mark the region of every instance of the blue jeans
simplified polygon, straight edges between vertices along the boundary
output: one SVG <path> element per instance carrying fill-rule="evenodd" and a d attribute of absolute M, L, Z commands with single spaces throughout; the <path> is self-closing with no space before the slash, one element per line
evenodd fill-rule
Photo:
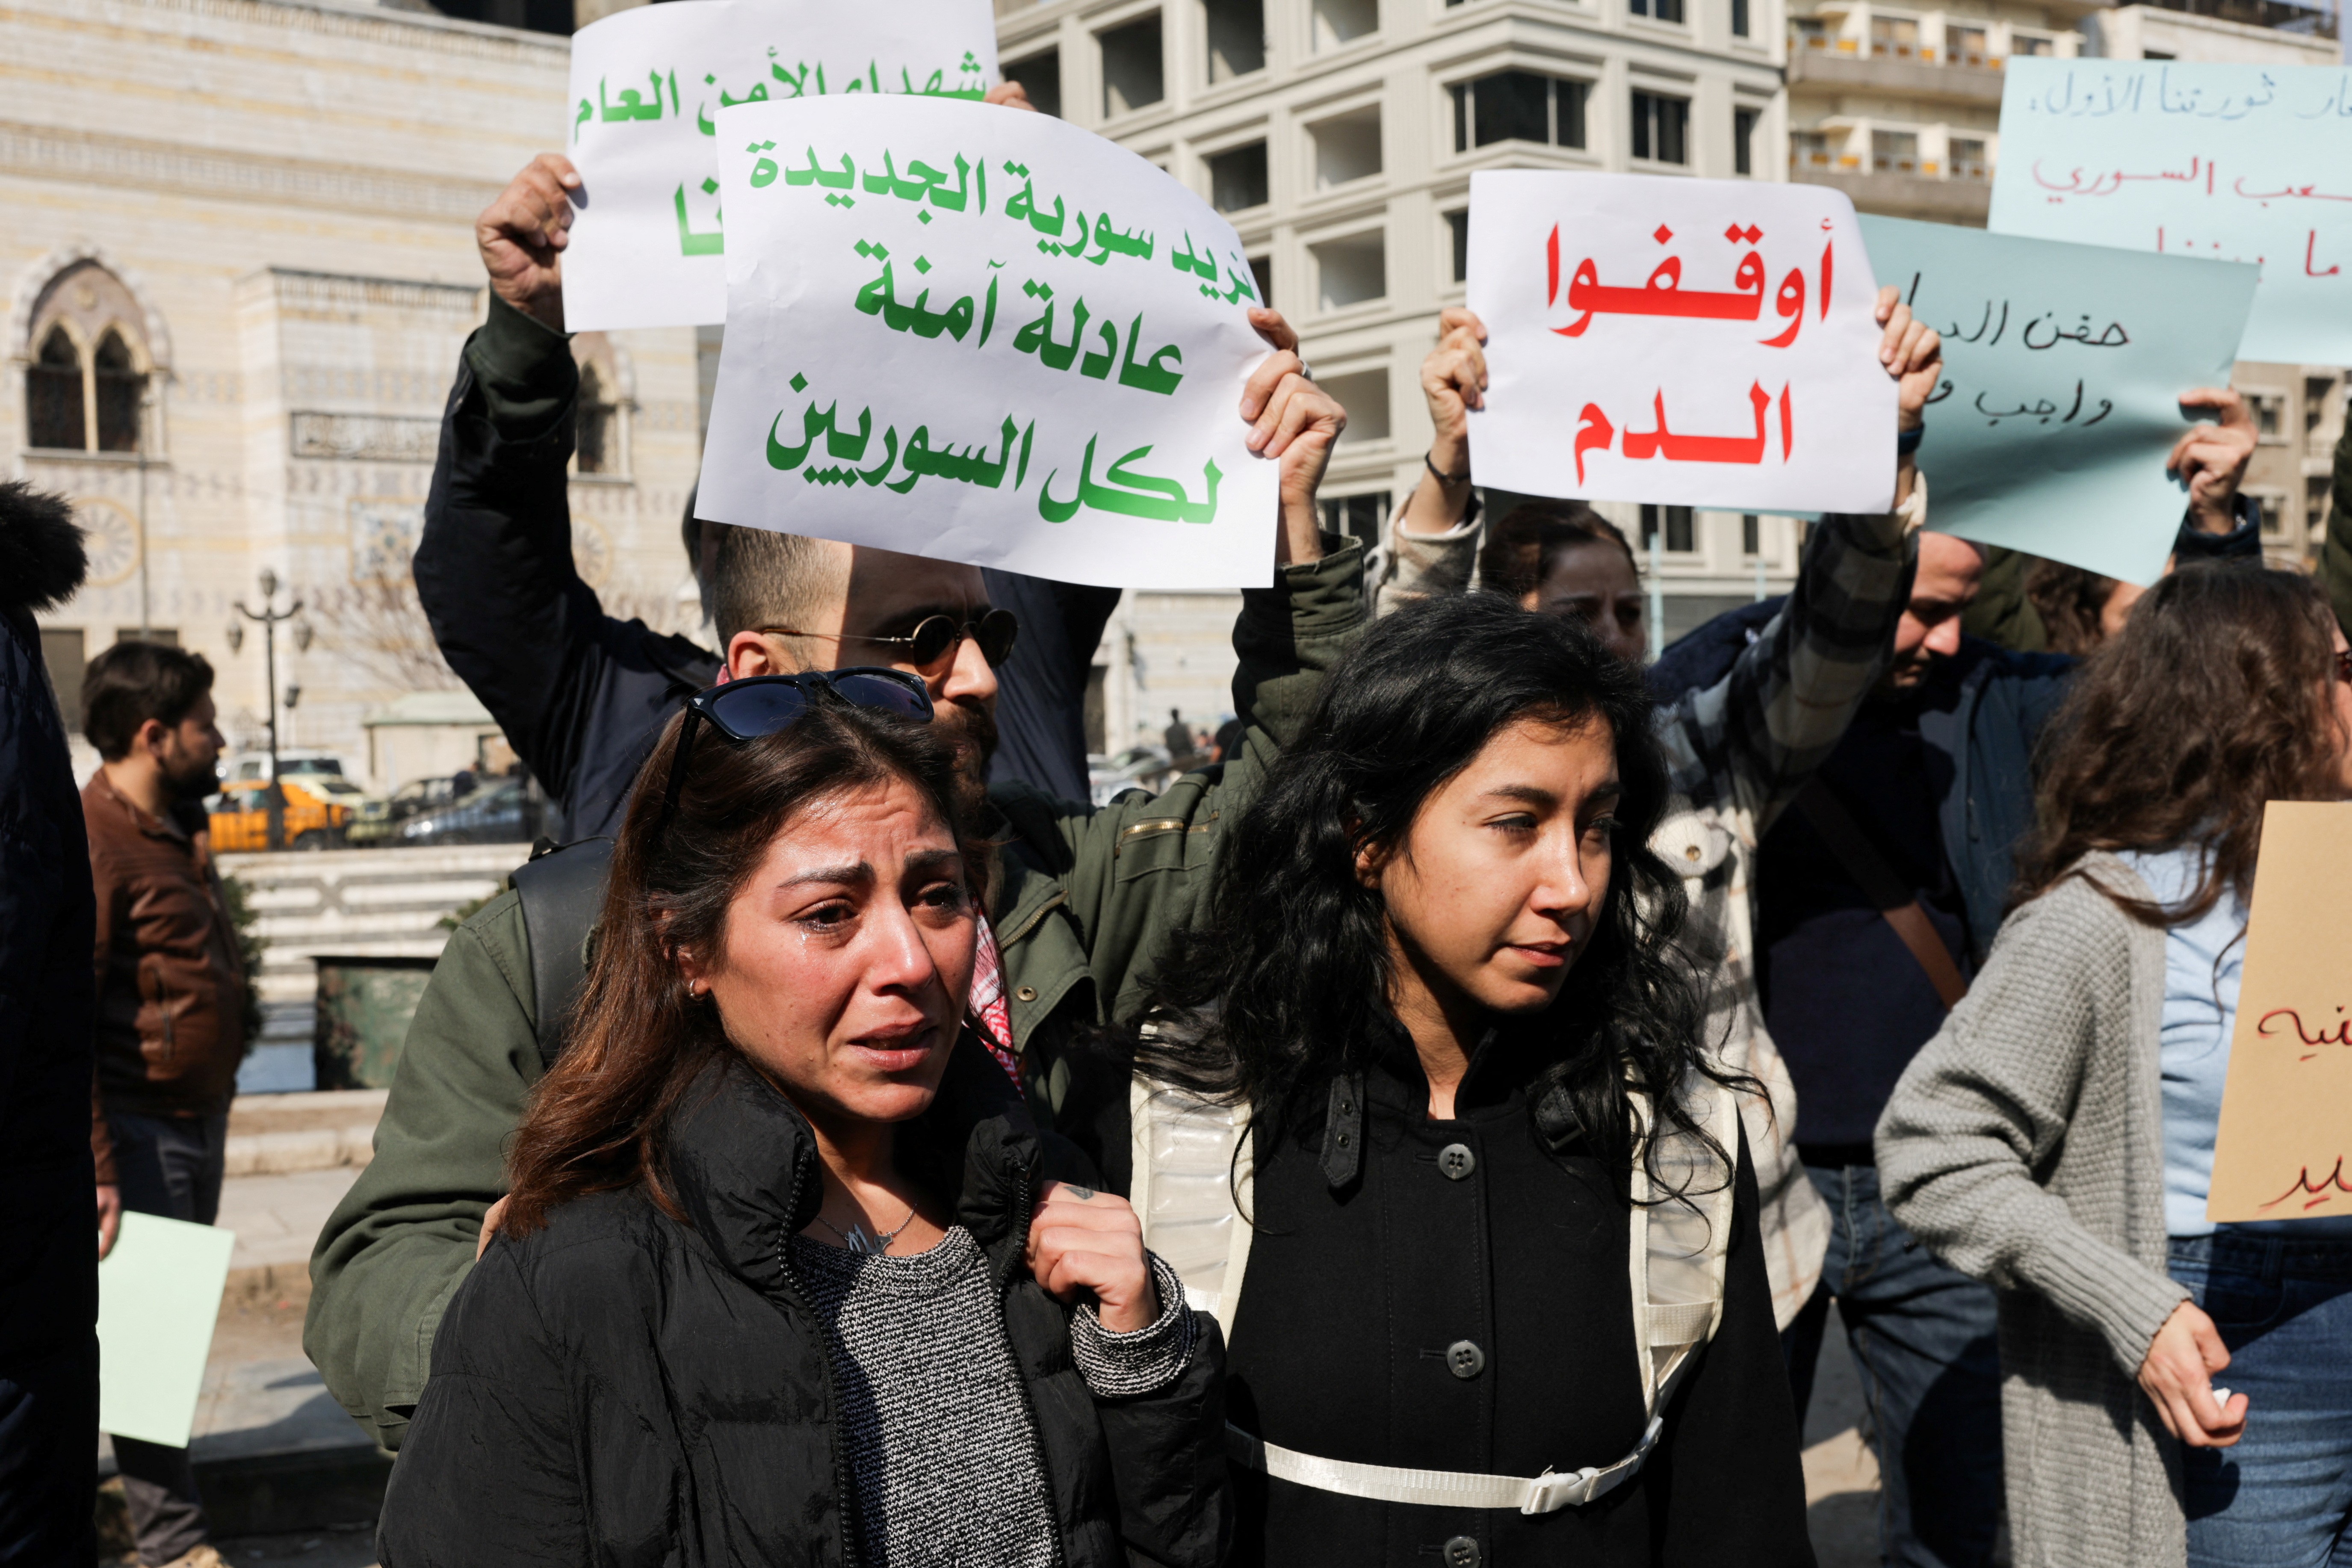
<path fill-rule="evenodd" d="M 2212 1319 L 2233 1359 L 2215 1381 L 2250 1397 L 2244 1436 L 2231 1447 L 2185 1449 L 2185 1487 L 2190 1568 L 2352 1568 L 2352 1241 L 2221 1234 L 2171 1241 L 2168 1270 Z"/>
<path fill-rule="evenodd" d="M 224 1178 L 226 1112 L 207 1117 L 180 1118 L 111 1112 L 107 1116 L 124 1209 L 209 1226 L 216 1217 Z M 188 1450 L 116 1435 L 113 1445 L 141 1563 L 150 1568 L 171 1562 L 207 1541 L 208 1529 Z"/>
<path fill-rule="evenodd" d="M 1900 1568 L 1983 1568 L 1990 1563 L 2002 1500 L 2001 1435 L 1995 1300 L 1990 1289 L 1941 1264 L 1887 1213 L 1874 1165 L 1809 1165 L 1807 1172 L 1831 1207 L 1833 1223 L 1821 1288 L 1782 1337 L 1801 1423 L 1809 1402 L 1830 1300 L 1835 1299 L 1863 1383 L 1865 1401 L 1863 1432 L 1879 1460 L 1882 1482 L 1879 1521 L 1882 1559 Z"/>

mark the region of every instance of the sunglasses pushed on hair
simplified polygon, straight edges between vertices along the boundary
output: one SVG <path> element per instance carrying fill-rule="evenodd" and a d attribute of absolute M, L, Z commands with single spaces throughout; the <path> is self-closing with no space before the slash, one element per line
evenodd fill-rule
<path fill-rule="evenodd" d="M 699 727 L 706 723 L 730 742 L 740 743 L 789 730 L 819 700 L 827 699 L 920 722 L 931 721 L 934 706 L 921 679 L 887 667 L 855 667 L 829 672 L 813 671 L 743 678 L 702 690 L 687 700 L 684 728 L 669 771 L 656 839 L 665 831 L 675 813 Z"/>

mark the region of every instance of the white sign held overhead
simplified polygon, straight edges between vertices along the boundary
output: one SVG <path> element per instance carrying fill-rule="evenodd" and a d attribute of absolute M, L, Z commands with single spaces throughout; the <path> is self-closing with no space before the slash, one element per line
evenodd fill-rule
<path fill-rule="evenodd" d="M 567 328 L 577 331 L 719 323 L 726 317 L 724 236 L 716 152 L 717 116 L 730 105 L 848 95 L 913 95 L 978 100 L 998 78 L 993 24 L 987 0 L 897 0 L 851 7 L 816 0 L 679 0 L 623 11 L 586 26 L 573 37 L 564 149 L 583 177 L 572 235 L 562 260 Z"/>
<path fill-rule="evenodd" d="M 1270 351 L 1246 321 L 1255 288 L 1237 235 L 1205 203 L 1132 153 L 1048 116 L 932 100 L 840 98 L 730 107 L 719 118 L 721 181 L 730 216 L 728 336 L 713 400 L 697 510 L 699 517 L 1097 584 L 1218 588 L 1270 582 L 1276 518 L 1276 463 L 1249 453 L 1238 405 L 1244 379 Z"/>
<path fill-rule="evenodd" d="M 2337 67 L 2011 58 L 2005 68 L 1999 166 L 1990 202 L 1989 227 L 1999 233 L 2257 265 L 2260 280 L 2238 359 L 2352 366 L 2352 71 Z"/>
<path fill-rule="evenodd" d="M 1486 407 L 1473 413 L 1472 460 L 1478 484 L 1532 494 L 1776 511 L 1883 510 L 1893 500 L 1896 388 L 1876 359 L 1875 284 L 1849 199 L 1827 187 L 1617 174 L 1505 170 L 1473 174 L 1467 300 L 1488 331 Z"/>

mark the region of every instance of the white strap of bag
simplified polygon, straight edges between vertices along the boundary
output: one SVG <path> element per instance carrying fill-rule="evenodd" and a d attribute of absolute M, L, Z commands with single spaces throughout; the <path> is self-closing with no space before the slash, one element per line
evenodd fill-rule
<path fill-rule="evenodd" d="M 1264 1441 L 1228 1424 L 1227 1452 L 1233 1461 L 1286 1481 L 1339 1494 L 1387 1502 L 1454 1509 L 1512 1509 L 1530 1516 L 1589 1503 L 1612 1489 L 1637 1470 L 1658 1441 L 1663 1418 L 1653 1415 L 1636 1449 L 1609 1467 L 1524 1478 L 1375 1466 L 1307 1455 Z"/>

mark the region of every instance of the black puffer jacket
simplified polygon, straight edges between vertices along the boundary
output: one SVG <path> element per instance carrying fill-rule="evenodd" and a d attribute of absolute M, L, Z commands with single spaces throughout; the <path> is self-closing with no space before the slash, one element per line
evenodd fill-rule
<path fill-rule="evenodd" d="M 751 1563 L 845 1568 L 856 1559 L 826 1343 L 783 1259 L 785 1239 L 812 1222 L 823 1195 L 813 1134 L 796 1110 L 760 1076 L 732 1060 L 694 1087 L 672 1126 L 669 1184 L 692 1228 L 675 1223 L 635 1189 L 572 1201 L 525 1240 L 497 1239 L 457 1295 L 436 1338 L 430 1379 L 403 1446 L 382 1514 L 378 1551 L 386 1568 L 436 1564 L 696 1565 Z M 1121 1401 L 1096 1398 L 1072 1363 L 1067 1313 L 1022 1268 L 1032 1205 L 1045 1180 L 1096 1181 L 1072 1146 L 1036 1129 L 1003 1073 L 969 1039 L 958 1047 L 938 1101 L 902 1133 L 898 1157 L 977 1239 L 1001 1285 L 1006 1330 L 1034 1416 L 1065 1568 L 1123 1568 L 1131 1560 L 1213 1568 L 1232 1533 L 1223 1443 L 1223 1345 L 1205 1317 L 1185 1374 L 1162 1393 Z"/>

